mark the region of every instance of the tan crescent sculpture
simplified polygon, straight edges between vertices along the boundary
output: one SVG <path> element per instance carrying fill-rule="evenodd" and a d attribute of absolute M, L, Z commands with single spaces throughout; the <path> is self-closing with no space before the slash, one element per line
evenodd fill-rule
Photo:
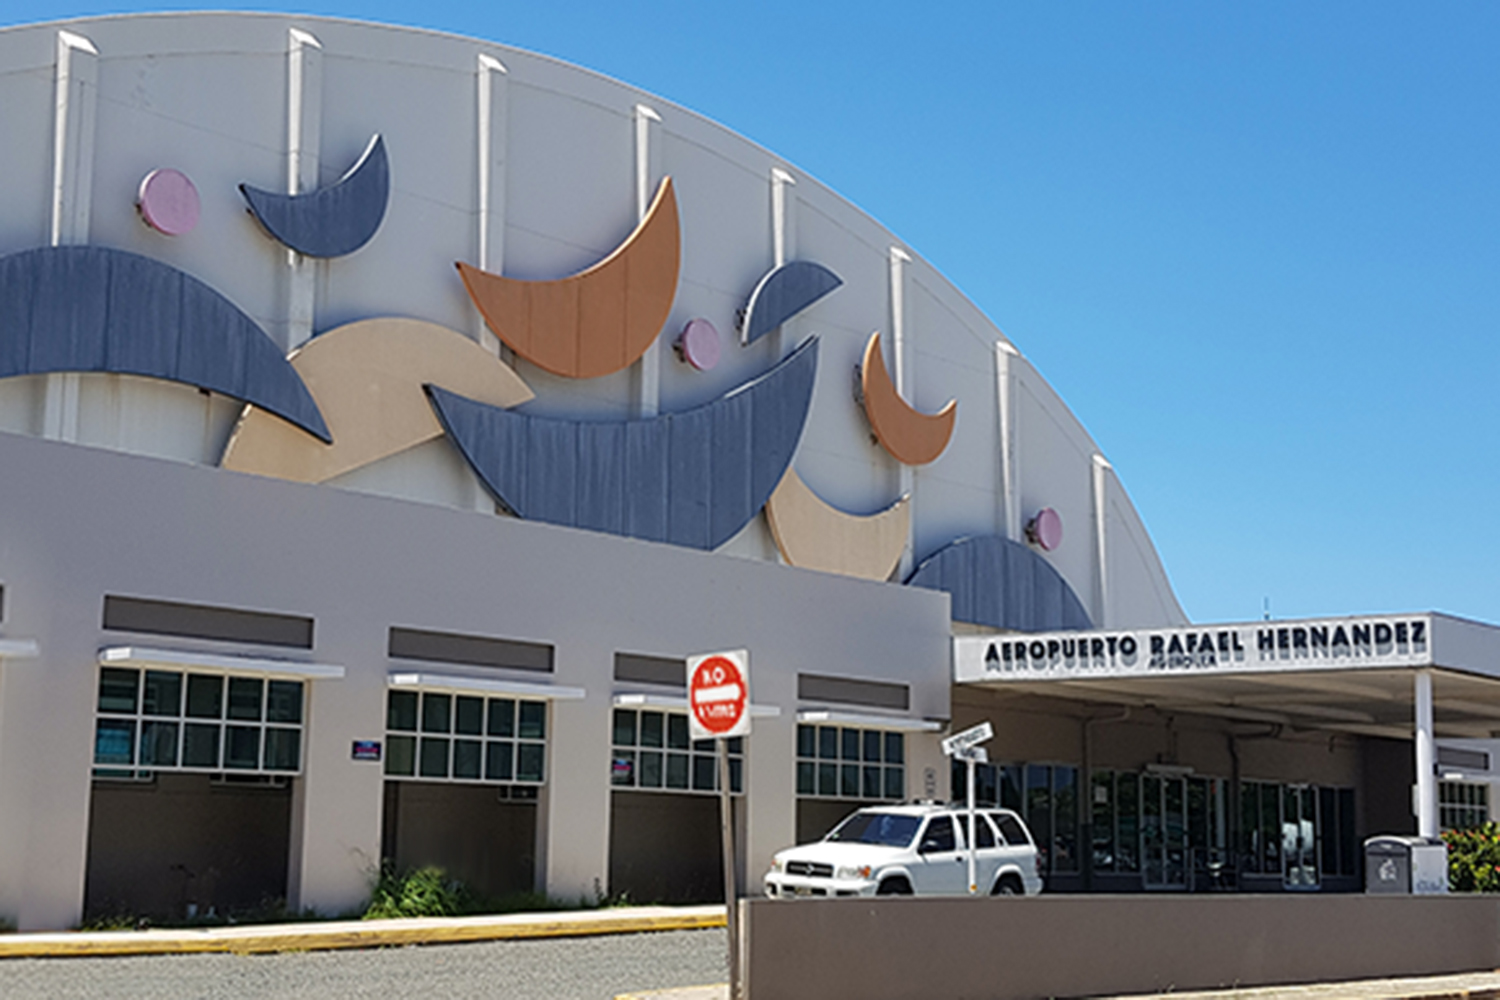
<path fill-rule="evenodd" d="M 444 326 L 418 320 L 392 317 L 366 320 L 345 325 L 317 336 L 288 358 L 320 407 L 334 440 L 329 446 L 255 406 L 246 407 L 220 461 L 223 468 L 310 483 L 321 482 L 440 436 L 443 432 L 422 388 L 428 382 L 497 406 L 512 407 L 532 399 L 534 394 L 512 369 L 469 338 Z"/>
<path fill-rule="evenodd" d="M 951 400 L 936 414 L 924 414 L 911 407 L 898 393 L 888 374 L 880 347 L 880 334 L 876 331 L 868 342 L 861 371 L 861 387 L 865 412 L 877 439 L 892 456 L 906 465 L 922 465 L 935 460 L 945 450 L 953 432 L 956 416 L 956 400 Z"/>
<path fill-rule="evenodd" d="M 668 317 L 675 296 L 680 266 L 680 235 L 678 209 L 670 176 L 663 180 L 646 215 L 626 240 L 602 261 L 570 277 L 547 281 L 528 281 L 508 278 L 461 263 L 456 264 L 470 297 L 496 335 L 523 358 L 552 373 L 570 378 L 593 378 L 619 371 L 636 361 L 658 336 Z"/>
<path fill-rule="evenodd" d="M 868 516 L 850 515 L 825 503 L 803 482 L 791 466 L 765 506 L 769 526 L 781 554 L 789 564 L 803 568 L 880 581 L 887 580 L 899 561 L 910 531 L 910 498 L 903 497 L 884 510 Z"/>

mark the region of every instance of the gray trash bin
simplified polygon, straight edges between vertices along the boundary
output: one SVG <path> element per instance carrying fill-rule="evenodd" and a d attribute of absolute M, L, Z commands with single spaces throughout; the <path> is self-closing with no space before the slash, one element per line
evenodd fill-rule
<path fill-rule="evenodd" d="M 1372 894 L 1438 894 L 1447 892 L 1446 846 L 1440 841 L 1413 836 L 1379 835 L 1365 839 L 1365 892 Z"/>

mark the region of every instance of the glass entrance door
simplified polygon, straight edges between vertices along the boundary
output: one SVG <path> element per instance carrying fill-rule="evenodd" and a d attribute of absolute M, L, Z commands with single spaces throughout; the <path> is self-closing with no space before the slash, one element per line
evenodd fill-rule
<path fill-rule="evenodd" d="M 1315 787 L 1308 785 L 1286 785 L 1282 787 L 1281 818 L 1281 831 L 1284 886 L 1289 889 L 1317 889 L 1320 883 L 1317 854 L 1317 797 Z"/>
<path fill-rule="evenodd" d="M 1181 890 L 1186 888 L 1188 876 L 1187 809 L 1186 778 L 1179 776 L 1146 773 L 1141 780 L 1141 847 L 1143 882 L 1145 888 L 1157 890 Z"/>

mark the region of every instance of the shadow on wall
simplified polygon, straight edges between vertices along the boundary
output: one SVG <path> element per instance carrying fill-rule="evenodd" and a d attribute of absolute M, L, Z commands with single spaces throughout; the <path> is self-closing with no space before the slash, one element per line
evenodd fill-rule
<path fill-rule="evenodd" d="M 612 897 L 628 899 L 632 903 L 711 903 L 724 901 L 722 846 L 718 796 L 638 792 L 615 790 L 612 794 L 610 838 L 609 891 Z M 737 798 L 735 805 L 737 827 L 742 830 L 742 804 Z M 738 843 L 743 843 L 742 832 L 737 834 Z"/>
<path fill-rule="evenodd" d="M 421 782 L 386 781 L 381 856 L 392 860 L 398 873 L 428 866 L 441 868 L 449 879 L 457 879 L 479 899 L 495 899 L 535 889 L 536 802 L 502 800 L 495 786 Z"/>
<path fill-rule="evenodd" d="M 861 808 L 883 804 L 878 802 L 865 802 L 850 800 L 829 800 L 801 798 L 796 803 L 796 844 L 805 844 L 820 840 L 848 815 Z"/>
<path fill-rule="evenodd" d="M 85 897 L 85 919 L 127 914 L 171 921 L 218 916 L 265 907 L 286 897 L 292 788 L 215 782 L 207 775 L 158 773 L 151 782 L 96 781 L 92 788 Z"/>

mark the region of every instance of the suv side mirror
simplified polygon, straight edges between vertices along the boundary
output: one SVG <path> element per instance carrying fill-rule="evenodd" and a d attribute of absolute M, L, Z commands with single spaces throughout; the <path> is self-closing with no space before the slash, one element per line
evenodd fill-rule
<path fill-rule="evenodd" d="M 925 854 L 943 850 L 943 844 L 936 838 L 927 837 L 923 839 L 919 847 L 919 853 Z"/>

